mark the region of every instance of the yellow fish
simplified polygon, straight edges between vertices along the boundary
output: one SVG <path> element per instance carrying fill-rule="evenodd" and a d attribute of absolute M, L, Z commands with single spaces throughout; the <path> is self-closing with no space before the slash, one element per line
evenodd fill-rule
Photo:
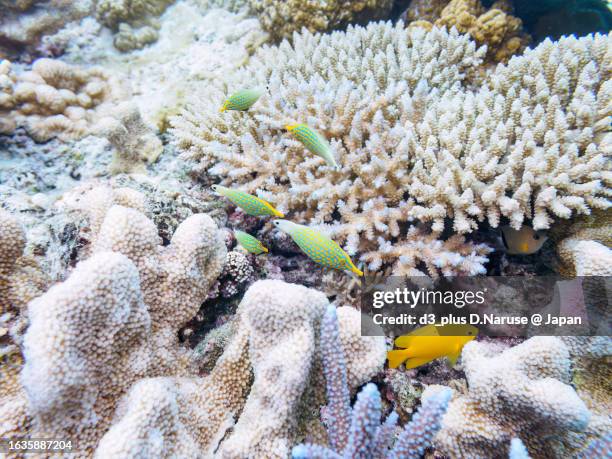
<path fill-rule="evenodd" d="M 509 226 L 504 226 L 501 228 L 502 232 L 502 239 L 505 247 L 508 254 L 517 255 L 526 255 L 535 253 L 539 251 L 547 238 L 543 231 L 535 231 L 530 226 L 524 225 L 518 230 L 517 230 Z"/>
<path fill-rule="evenodd" d="M 397 368 L 405 361 L 407 369 L 415 368 L 442 357 L 447 357 L 451 365 L 455 364 L 465 344 L 474 339 L 478 333 L 478 329 L 470 325 L 449 325 L 441 326 L 429 325 L 415 330 L 407 335 L 399 337 L 395 340 L 395 346 L 403 349 L 388 351 L 387 356 L 390 368 Z"/>
<path fill-rule="evenodd" d="M 257 216 L 272 215 L 278 217 L 283 218 L 284 214 L 277 210 L 268 202 L 262 199 L 247 193 L 237 190 L 232 189 L 219 185 L 213 185 L 212 189 L 220 195 L 227 197 L 231 201 L 240 208 L 247 214 L 253 216 Z"/>
<path fill-rule="evenodd" d="M 290 235 L 303 252 L 314 261 L 325 266 L 340 270 L 348 270 L 360 276 L 364 273 L 355 266 L 347 253 L 334 241 L 314 229 L 285 220 L 274 220 L 273 224 L 282 231 Z"/>
<path fill-rule="evenodd" d="M 237 92 L 231 95 L 224 103 L 219 112 L 224 112 L 227 110 L 231 110 L 244 111 L 248 110 L 251 106 L 255 104 L 259 98 L 263 95 L 263 91 L 259 89 L 245 89 Z"/>

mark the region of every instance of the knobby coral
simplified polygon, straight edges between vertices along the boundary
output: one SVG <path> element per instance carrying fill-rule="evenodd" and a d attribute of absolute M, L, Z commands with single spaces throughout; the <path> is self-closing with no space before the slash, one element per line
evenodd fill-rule
<path fill-rule="evenodd" d="M 324 401 L 311 392 L 319 387 L 314 384 L 318 379 L 318 324 L 323 311 L 328 304 L 324 295 L 311 289 L 278 281 L 259 281 L 248 290 L 237 311 L 233 335 L 209 376 L 202 378 L 161 378 L 145 379 L 134 386 L 119 409 L 116 422 L 102 440 L 96 453 L 98 457 L 136 457 L 144 452 L 148 455 L 191 457 L 212 455 L 213 450 L 218 457 L 286 457 L 300 429 L 306 427 L 304 415 Z M 367 380 L 381 367 L 384 360 L 384 343 L 381 339 L 359 338 L 342 342 L 343 351 L 350 353 L 349 367 L 353 367 L 355 379 L 351 384 L 355 387 Z M 356 338 L 360 330 L 352 328 L 348 334 Z"/>
<path fill-rule="evenodd" d="M 387 458 L 398 459 L 402 458 L 415 459 L 421 457 L 440 427 L 440 420 L 446 409 L 451 396 L 450 389 L 438 393 L 426 400 L 415 415 L 398 436 L 392 448 L 395 427 L 398 417 L 393 411 L 381 425 L 381 396 L 375 384 L 369 383 L 359 392 L 355 405 L 350 408 L 350 393 L 347 381 L 347 368 L 340 344 L 338 320 L 334 306 L 328 306 L 321 324 L 321 347 L 323 366 L 327 387 L 327 429 L 329 436 L 330 448 L 313 444 L 302 444 L 293 448 L 292 455 L 297 459 L 320 458 L 324 459 L 349 458 Z"/>
<path fill-rule="evenodd" d="M 85 69 L 70 65 L 58 60 L 42 58 L 34 62 L 31 71 L 16 73 L 12 70 L 11 63 L 6 60 L 0 62 L 0 133 L 10 134 L 18 127 L 24 127 L 36 141 L 45 141 L 56 136 L 62 139 L 79 138 L 91 132 L 93 123 L 101 117 L 101 113 L 124 95 L 124 90 L 117 80 L 102 70 L 94 67 Z"/>
<path fill-rule="evenodd" d="M 428 6 L 432 2 L 419 0 L 411 3 L 406 13 L 406 18 L 418 21 L 414 25 L 430 28 L 434 25 L 439 27 L 456 28 L 459 32 L 468 34 L 480 45 L 486 45 L 488 59 L 497 62 L 507 62 L 510 57 L 523 51 L 530 40 L 529 35 L 522 30 L 522 21 L 512 15 L 512 5 L 506 0 L 497 1 L 487 10 L 479 0 L 452 0 L 448 2 L 435 2 Z"/>
<path fill-rule="evenodd" d="M 362 23 L 379 19 L 386 19 L 393 5 L 393 0 L 328 0 L 324 2 L 310 0 L 306 1 L 298 0 L 248 0 L 248 6 L 252 13 L 257 15 L 264 29 L 275 39 L 291 38 L 293 33 L 305 28 L 311 32 L 324 32 L 345 26 L 350 23 Z"/>
<path fill-rule="evenodd" d="M 225 255 L 225 247 L 216 226 L 208 216 L 200 214 L 188 218 L 176 230 L 170 245 L 161 247 L 154 224 L 137 210 L 115 205 L 109 209 L 102 223 L 90 258 L 79 264 L 70 277 L 30 303 L 28 310 L 30 322 L 24 341 L 25 365 L 21 377 L 29 405 L 28 416 L 32 424 L 30 435 L 44 437 L 78 438 L 79 447 L 90 454 L 111 422 L 118 400 L 135 381 L 145 376 L 186 374 L 189 361 L 187 351 L 179 346 L 177 334 L 179 328 L 196 313 L 211 283 L 221 271 Z"/>
<path fill-rule="evenodd" d="M 554 43 L 547 41 L 491 72 L 477 88 L 465 76 L 478 68 L 484 55 L 467 36 L 435 28 L 429 32 L 381 23 L 320 36 L 305 32 L 276 47 L 263 47 L 235 79 L 227 82 L 230 92 L 248 83 L 253 86 L 268 86 L 269 90 L 247 113 L 218 114 L 218 108 L 226 93 L 221 87 L 210 87 L 173 121 L 173 133 L 186 158 L 196 161 L 195 176 L 209 174 L 227 184 L 262 196 L 300 222 L 321 225 L 352 254 L 358 253 L 374 266 L 395 263 L 396 272 L 410 272 L 415 266 L 413 237 L 421 237 L 420 230 L 405 229 L 413 222 L 431 223 L 434 235 L 440 235 L 449 221 L 455 233 L 469 233 L 485 220 L 495 228 L 503 217 L 516 229 L 529 219 L 536 229 L 548 228 L 555 218 L 565 219 L 609 206 L 611 139 L 609 122 L 612 85 L 606 61 L 609 51 L 610 36 L 569 37 Z M 304 121 L 330 139 L 340 170 L 334 171 L 283 132 L 284 125 Z M 448 271 L 459 273 L 481 273 L 486 248 L 459 240 L 469 257 Z"/>
<path fill-rule="evenodd" d="M 442 428 L 436 437 L 434 444 L 439 451 L 454 457 L 490 457 L 492 451 L 507 451 L 512 438 L 520 438 L 535 457 L 569 457 L 584 446 L 584 438 L 581 434 L 587 430 L 592 414 L 571 386 L 570 356 L 567 347 L 559 339 L 552 337 L 534 337 L 514 347 L 502 351 L 495 343 L 471 342 L 464 347 L 462 358 L 469 389 L 467 393 L 455 395 L 442 422 Z M 436 392 L 442 386 L 429 386 L 423 394 L 424 398 Z"/>

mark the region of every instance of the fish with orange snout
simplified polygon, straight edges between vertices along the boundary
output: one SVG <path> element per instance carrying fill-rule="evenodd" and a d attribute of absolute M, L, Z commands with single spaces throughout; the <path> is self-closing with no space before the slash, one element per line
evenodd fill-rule
<path fill-rule="evenodd" d="M 476 327 L 469 325 L 451 325 L 442 326 L 430 325 L 417 329 L 407 335 L 401 336 L 395 339 L 395 346 L 403 349 L 388 351 L 387 356 L 390 368 L 397 368 L 404 362 L 407 369 L 419 367 L 439 358 L 446 357 L 451 365 L 455 364 L 465 344 L 476 338 L 478 331 Z"/>
<path fill-rule="evenodd" d="M 517 230 L 509 226 L 502 226 L 502 239 L 506 252 L 511 255 L 529 255 L 538 252 L 542 247 L 545 241 L 548 239 L 544 231 L 536 231 L 531 226 L 523 225 Z"/>

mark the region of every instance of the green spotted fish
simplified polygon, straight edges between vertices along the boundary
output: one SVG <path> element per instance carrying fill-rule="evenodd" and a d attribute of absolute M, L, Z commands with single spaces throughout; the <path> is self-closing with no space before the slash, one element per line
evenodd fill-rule
<path fill-rule="evenodd" d="M 285 126 L 285 128 L 312 153 L 324 159 L 329 166 L 339 169 L 339 167 L 335 160 L 332 148 L 325 138 L 308 126 L 304 124 L 290 124 Z"/>
<path fill-rule="evenodd" d="M 259 89 L 245 89 L 237 92 L 231 95 L 224 103 L 219 112 L 224 112 L 227 110 L 231 110 L 244 111 L 248 110 L 251 106 L 255 104 L 259 98 L 263 95 L 263 91 Z"/>
<path fill-rule="evenodd" d="M 267 253 L 268 250 L 259 240 L 247 233 L 239 230 L 234 230 L 234 234 L 239 244 L 249 252 L 255 254 Z"/>
<path fill-rule="evenodd" d="M 246 214 L 253 216 L 261 216 L 270 215 L 283 218 L 284 214 L 277 210 L 268 202 L 262 199 L 247 193 L 237 190 L 232 189 L 219 185 L 213 185 L 212 189 L 220 195 L 225 196 L 237 206 L 241 208 Z"/>
<path fill-rule="evenodd" d="M 282 231 L 290 235 L 303 252 L 314 261 L 325 266 L 340 270 L 347 270 L 352 272 L 359 276 L 363 276 L 363 272 L 354 265 L 349 256 L 337 243 L 321 233 L 306 226 L 297 224 L 286 220 L 274 220 L 273 224 Z"/>

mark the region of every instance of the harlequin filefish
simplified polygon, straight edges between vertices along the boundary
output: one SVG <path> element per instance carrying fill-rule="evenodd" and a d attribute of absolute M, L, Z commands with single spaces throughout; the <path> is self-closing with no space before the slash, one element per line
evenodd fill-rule
<path fill-rule="evenodd" d="M 284 127 L 312 153 L 324 159 L 329 166 L 339 169 L 339 167 L 335 160 L 331 146 L 324 137 L 305 124 L 289 124 Z"/>
<path fill-rule="evenodd" d="M 245 89 L 237 92 L 231 95 L 224 103 L 219 112 L 224 112 L 227 110 L 231 110 L 244 111 L 248 110 L 251 106 L 255 104 L 259 98 L 263 95 L 264 91 L 257 89 Z"/>
<path fill-rule="evenodd" d="M 543 231 L 536 231 L 528 225 L 522 225 L 519 231 L 509 226 L 504 226 L 501 228 L 502 232 L 502 239 L 505 247 L 508 254 L 515 255 L 527 255 L 535 253 L 539 251 L 547 239 L 547 237 Z"/>
<path fill-rule="evenodd" d="M 465 344 L 474 339 L 478 333 L 478 329 L 470 325 L 447 325 L 441 326 L 430 325 L 416 329 L 408 335 L 398 337 L 395 341 L 395 346 L 403 349 L 388 351 L 387 356 L 390 368 L 396 368 L 406 361 L 406 369 L 416 368 L 441 357 L 447 357 L 451 365 L 455 364 Z"/>
<path fill-rule="evenodd" d="M 354 265 L 349 256 L 338 244 L 326 236 L 315 230 L 303 225 L 296 224 L 286 220 L 274 220 L 273 224 L 282 231 L 290 235 L 291 237 L 306 255 L 319 264 L 339 270 L 347 270 L 352 272 L 359 276 L 363 276 L 363 272 Z"/>
<path fill-rule="evenodd" d="M 251 235 L 245 232 L 238 230 L 234 230 L 234 234 L 239 244 L 245 249 L 249 252 L 255 254 L 267 253 L 268 249 L 257 239 Z"/>
<path fill-rule="evenodd" d="M 270 215 L 283 218 L 284 214 L 279 211 L 266 201 L 250 194 L 237 190 L 232 189 L 219 185 L 213 185 L 212 189 L 219 194 L 226 197 L 247 214 L 253 216 L 261 216 Z"/>

